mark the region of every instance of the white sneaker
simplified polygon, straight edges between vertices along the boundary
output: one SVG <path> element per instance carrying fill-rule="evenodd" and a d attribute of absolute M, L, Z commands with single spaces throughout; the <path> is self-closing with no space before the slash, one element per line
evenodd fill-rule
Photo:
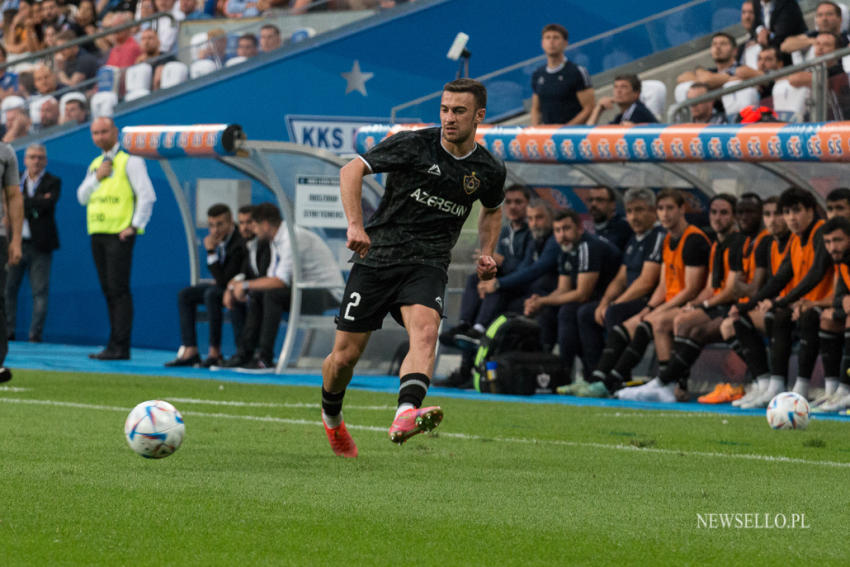
<path fill-rule="evenodd" d="M 751 401 L 742 404 L 738 407 L 744 409 L 763 408 L 767 407 L 768 403 L 778 394 L 782 392 L 783 388 L 770 387 L 760 392 L 758 396 L 754 397 Z"/>
<path fill-rule="evenodd" d="M 837 393 L 833 394 L 832 398 L 826 402 L 820 405 L 817 409 L 817 413 L 830 413 L 842 411 L 850 407 L 850 394 L 843 394 Z"/>
<path fill-rule="evenodd" d="M 644 385 L 632 388 L 628 399 L 636 401 L 661 402 L 671 403 L 676 401 L 674 390 L 676 383 L 664 384 L 657 377 Z"/>
<path fill-rule="evenodd" d="M 804 398 L 808 400 L 809 386 L 809 381 L 810 380 L 798 377 L 795 383 L 792 391 L 798 394 Z"/>
<path fill-rule="evenodd" d="M 751 388 L 743 397 L 731 402 L 734 407 L 741 407 L 742 404 L 751 402 L 754 399 L 760 395 L 760 389 L 758 383 L 754 382 L 751 387 Z"/>

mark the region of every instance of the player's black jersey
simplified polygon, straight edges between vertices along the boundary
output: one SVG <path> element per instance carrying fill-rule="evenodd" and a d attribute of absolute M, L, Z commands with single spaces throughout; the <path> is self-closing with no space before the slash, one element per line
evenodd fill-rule
<path fill-rule="evenodd" d="M 353 261 L 369 266 L 378 267 L 405 264 L 423 264 L 448 269 L 451 251 L 476 199 L 486 207 L 494 208 L 502 204 L 506 172 L 504 164 L 479 145 L 466 157 L 456 158 L 442 147 L 440 127 L 395 133 L 361 156 L 373 173 L 387 172 L 385 192 L 377 210 L 365 226 L 372 245 L 364 259 L 355 254 Z"/>

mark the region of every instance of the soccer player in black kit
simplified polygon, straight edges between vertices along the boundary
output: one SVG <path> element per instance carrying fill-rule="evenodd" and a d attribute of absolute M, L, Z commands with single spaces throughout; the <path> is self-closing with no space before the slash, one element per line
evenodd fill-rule
<path fill-rule="evenodd" d="M 492 256 L 501 226 L 501 207 L 506 170 L 504 164 L 475 142 L 476 127 L 484 120 L 487 94 L 484 85 L 471 79 L 459 79 L 445 85 L 440 104 L 441 127 L 396 133 L 344 166 L 340 172 L 341 198 L 348 222 L 347 247 L 354 252 L 352 267 L 337 320 L 337 330 L 333 349 L 323 363 L 322 420 L 333 451 L 339 456 L 357 457 L 357 448 L 346 428 L 341 413 L 345 391 L 352 378 L 355 365 L 366 346 L 371 332 L 380 328 L 387 312 L 407 329 L 410 349 L 401 366 L 397 413 L 388 433 L 391 441 L 401 444 L 413 435 L 436 428 L 444 416 L 440 407 L 421 407 L 430 385 L 451 251 L 476 199 L 482 202 L 479 224 L 480 252 L 476 271 L 483 281 L 496 275 L 496 263 Z M 384 196 L 365 228 L 361 204 L 362 180 L 365 174 L 388 172 Z"/>

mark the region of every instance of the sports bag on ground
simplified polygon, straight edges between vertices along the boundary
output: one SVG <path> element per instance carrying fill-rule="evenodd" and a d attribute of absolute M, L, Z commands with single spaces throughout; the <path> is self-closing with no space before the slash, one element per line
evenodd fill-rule
<path fill-rule="evenodd" d="M 541 329 L 540 324 L 529 318 L 514 313 L 506 313 L 496 318 L 489 326 L 480 341 L 480 345 L 476 352 L 472 372 L 475 388 L 480 391 L 479 383 L 482 378 L 486 376 L 486 363 L 497 355 L 510 351 L 535 352 L 542 352 Z"/>
<path fill-rule="evenodd" d="M 557 387 L 569 383 L 569 376 L 561 361 L 559 356 L 544 352 L 532 352 L 510 351 L 495 356 L 488 361 L 486 373 L 479 381 L 477 385 L 479 390 L 483 393 L 495 393 L 525 395 L 531 395 L 537 393 L 553 393 Z"/>

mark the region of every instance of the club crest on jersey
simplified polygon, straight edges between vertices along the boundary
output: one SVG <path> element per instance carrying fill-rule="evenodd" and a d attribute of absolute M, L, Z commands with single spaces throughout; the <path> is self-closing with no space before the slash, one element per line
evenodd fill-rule
<path fill-rule="evenodd" d="M 464 176 L 463 181 L 463 188 L 466 193 L 470 195 L 477 191 L 480 185 L 480 180 L 476 177 L 475 172 L 472 172 L 471 175 Z"/>

